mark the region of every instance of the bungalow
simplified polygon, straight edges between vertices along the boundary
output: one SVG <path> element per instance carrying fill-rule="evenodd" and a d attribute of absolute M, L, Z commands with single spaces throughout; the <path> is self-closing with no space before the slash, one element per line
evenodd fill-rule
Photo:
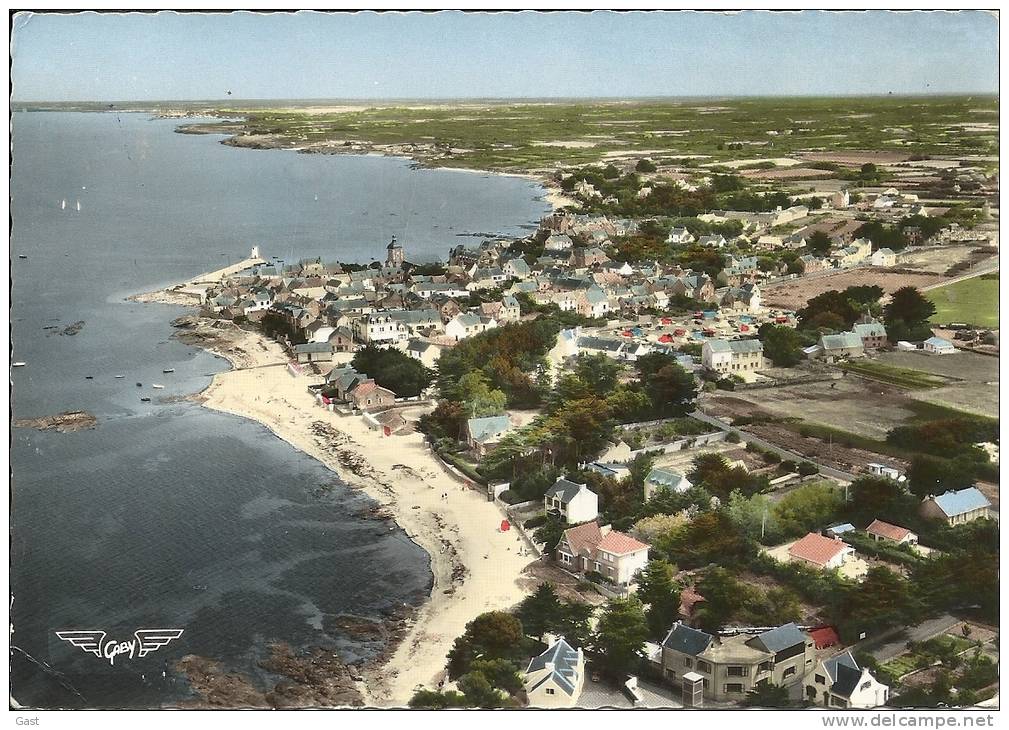
<path fill-rule="evenodd" d="M 588 464 L 584 467 L 588 470 L 595 472 L 618 481 L 623 479 L 630 475 L 630 469 L 624 464 L 620 463 L 596 461 Z"/>
<path fill-rule="evenodd" d="M 834 538 L 839 538 L 846 533 L 851 532 L 855 532 L 856 528 L 850 523 L 842 523 L 826 528 L 824 531 L 827 537 Z"/>
<path fill-rule="evenodd" d="M 881 683 L 875 679 L 868 669 L 859 667 L 849 650 L 832 657 L 821 660 L 812 673 L 808 675 L 805 684 L 805 693 L 808 700 L 828 708 L 869 709 L 884 705 L 889 697 L 889 686 Z"/>
<path fill-rule="evenodd" d="M 933 336 L 923 342 L 923 348 L 926 353 L 943 355 L 956 353 L 956 349 L 952 342 L 943 338 Z"/>
<path fill-rule="evenodd" d="M 553 251 L 557 252 L 570 250 L 573 246 L 573 242 L 569 235 L 563 234 L 550 234 L 545 242 L 544 247 L 545 251 Z"/>
<path fill-rule="evenodd" d="M 979 519 L 991 518 L 990 510 L 991 504 L 982 492 L 975 487 L 969 487 L 958 491 L 948 491 L 941 495 L 935 496 L 930 495 L 923 500 L 920 509 L 922 516 L 928 518 L 945 520 L 950 526 L 961 524 Z"/>
<path fill-rule="evenodd" d="M 883 324 L 875 321 L 866 323 L 856 323 L 853 327 L 853 332 L 861 339 L 863 350 L 875 350 L 887 346 L 887 335 L 886 330 Z"/>
<path fill-rule="evenodd" d="M 546 492 L 544 496 L 544 508 L 546 512 L 561 515 L 567 524 L 577 524 L 594 520 L 598 515 L 598 496 L 584 484 L 578 484 L 560 477 Z"/>
<path fill-rule="evenodd" d="M 820 568 L 829 569 L 841 567 L 849 558 L 854 556 L 854 549 L 838 538 L 829 538 L 819 534 L 811 532 L 790 546 L 787 552 L 791 560 L 806 563 Z"/>
<path fill-rule="evenodd" d="M 522 279 L 528 277 L 531 272 L 528 264 L 523 258 L 519 257 L 508 260 L 502 264 L 502 270 L 509 276 L 513 278 Z"/>
<path fill-rule="evenodd" d="M 648 561 L 649 545 L 623 533 L 611 529 L 609 525 L 600 527 L 595 521 L 565 530 L 556 550 L 556 558 L 564 567 L 582 573 L 598 573 L 611 583 L 623 586 L 628 585 L 639 571 L 644 568 Z"/>
<path fill-rule="evenodd" d="M 331 362 L 333 358 L 333 346 L 328 342 L 308 342 L 310 343 L 299 344 L 294 346 L 294 352 L 298 363 Z"/>
<path fill-rule="evenodd" d="M 501 439 L 513 427 L 507 415 L 501 415 L 467 419 L 465 430 L 466 430 L 465 439 L 469 448 L 481 456 L 485 455 L 500 443 Z"/>
<path fill-rule="evenodd" d="M 698 245 L 706 247 L 719 248 L 724 248 L 729 242 L 720 234 L 718 235 L 707 235 L 701 236 L 698 240 Z"/>
<path fill-rule="evenodd" d="M 873 475 L 891 479 L 895 481 L 903 481 L 906 479 L 899 469 L 882 464 L 873 462 L 867 464 L 868 471 Z"/>
<path fill-rule="evenodd" d="M 806 254 L 799 257 L 799 259 L 803 268 L 803 273 L 808 274 L 826 269 L 828 266 L 827 262 L 823 259 L 809 254 Z"/>
<path fill-rule="evenodd" d="M 349 393 L 349 401 L 356 410 L 368 412 L 393 405 L 395 401 L 395 393 L 391 390 L 378 385 L 370 379 L 356 385 Z"/>
<path fill-rule="evenodd" d="M 684 475 L 674 470 L 660 467 L 653 467 L 644 480 L 644 501 L 648 501 L 661 489 L 666 489 L 675 493 L 681 493 L 690 489 L 692 485 Z"/>
<path fill-rule="evenodd" d="M 425 339 L 413 338 L 407 342 L 406 353 L 411 357 L 419 361 L 426 367 L 434 367 L 442 352 L 443 346 Z"/>
<path fill-rule="evenodd" d="M 866 533 L 872 537 L 875 541 L 889 540 L 895 542 L 900 545 L 905 544 L 912 545 L 916 545 L 918 541 L 918 536 L 906 528 L 898 526 L 876 519 L 875 519 L 866 529 Z"/>
<path fill-rule="evenodd" d="M 576 650 L 567 643 L 563 637 L 559 637 L 548 649 L 538 656 L 531 659 L 523 677 L 523 686 L 530 706 L 547 708 L 568 707 L 574 706 L 578 699 L 584 682 L 585 666 L 584 656 L 581 649 Z"/>

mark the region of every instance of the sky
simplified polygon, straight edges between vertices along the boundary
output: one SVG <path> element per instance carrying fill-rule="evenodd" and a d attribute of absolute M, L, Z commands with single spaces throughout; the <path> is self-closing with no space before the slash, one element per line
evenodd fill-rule
<path fill-rule="evenodd" d="M 959 93 L 996 93 L 998 88 L 998 25 L 995 16 L 981 11 L 941 12 L 627 12 L 593 12 L 285 13 L 130 13 L 20 14 L 15 17 L 12 42 L 13 101 L 98 101 L 223 99 L 257 99 L 363 99 L 807 95 Z"/>

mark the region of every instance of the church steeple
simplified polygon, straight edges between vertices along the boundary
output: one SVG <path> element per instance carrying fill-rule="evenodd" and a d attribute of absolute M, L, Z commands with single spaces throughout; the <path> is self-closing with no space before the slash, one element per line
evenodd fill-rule
<path fill-rule="evenodd" d="M 401 267 L 404 262 L 404 252 L 402 247 L 397 241 L 394 235 L 387 247 L 387 255 L 386 264 L 390 266 Z"/>

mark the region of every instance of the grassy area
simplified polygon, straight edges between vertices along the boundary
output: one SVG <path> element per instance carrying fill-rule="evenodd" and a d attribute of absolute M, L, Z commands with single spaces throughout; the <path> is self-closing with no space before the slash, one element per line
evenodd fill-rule
<path fill-rule="evenodd" d="M 992 123 L 998 100 L 992 97 L 873 98 L 753 98 L 749 99 L 540 102 L 459 102 L 451 104 L 407 104 L 342 111 L 285 108 L 274 102 L 257 109 L 249 105 L 211 108 L 217 115 L 247 118 L 242 125 L 246 133 L 276 135 L 290 143 L 335 142 L 424 145 L 440 165 L 480 169 L 526 171 L 597 162 L 618 155 L 650 158 L 658 162 L 680 160 L 692 167 L 713 163 L 743 163 L 752 168 L 762 159 L 783 157 L 800 150 L 891 150 L 907 157 L 915 155 L 998 154 L 997 130 L 965 133 L 958 123 Z"/>
<path fill-rule="evenodd" d="M 896 677 L 900 677 L 912 671 L 929 666 L 943 655 L 959 654 L 978 644 L 967 639 L 949 634 L 943 634 L 917 645 L 914 650 L 894 658 L 883 664 L 883 668 L 890 672 Z"/>
<path fill-rule="evenodd" d="M 936 305 L 936 313 L 930 320 L 936 324 L 945 324 L 953 322 L 962 322 L 978 327 L 995 328 L 999 326 L 999 307 L 998 276 L 981 275 L 926 292 L 926 296 Z"/>
<path fill-rule="evenodd" d="M 852 361 L 841 366 L 843 370 L 867 377 L 882 382 L 891 384 L 910 389 L 921 389 L 939 387 L 948 384 L 948 380 L 940 376 L 929 374 L 918 370 L 888 365 L 875 361 L 865 360 L 863 361 Z"/>

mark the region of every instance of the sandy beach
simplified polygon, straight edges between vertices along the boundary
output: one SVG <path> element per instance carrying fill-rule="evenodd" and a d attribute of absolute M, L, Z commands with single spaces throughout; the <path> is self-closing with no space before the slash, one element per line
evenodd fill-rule
<path fill-rule="evenodd" d="M 459 478 L 447 472 L 431 452 L 420 433 L 387 437 L 369 429 L 360 416 L 344 416 L 322 409 L 306 388 L 323 378 L 307 372 L 294 376 L 287 366 L 289 360 L 279 344 L 257 332 L 241 329 L 228 322 L 198 319 L 195 315 L 185 317 L 179 337 L 231 362 L 232 370 L 215 375 L 209 387 L 193 398 L 208 408 L 255 420 L 288 443 L 334 470 L 347 485 L 365 491 L 431 558 L 433 583 L 430 597 L 407 623 L 401 641 L 393 647 L 384 663 L 365 668 L 362 692 L 368 706 L 405 706 L 418 686 L 435 687 L 443 677 L 447 653 L 468 622 L 485 611 L 511 608 L 528 593 L 518 579 L 534 558 L 514 531 L 503 533 L 499 528 L 505 513 L 482 492 L 465 486 Z M 129 297 L 136 301 L 179 304 L 174 288 Z M 213 272 L 197 278 L 205 280 L 220 272 Z"/>

